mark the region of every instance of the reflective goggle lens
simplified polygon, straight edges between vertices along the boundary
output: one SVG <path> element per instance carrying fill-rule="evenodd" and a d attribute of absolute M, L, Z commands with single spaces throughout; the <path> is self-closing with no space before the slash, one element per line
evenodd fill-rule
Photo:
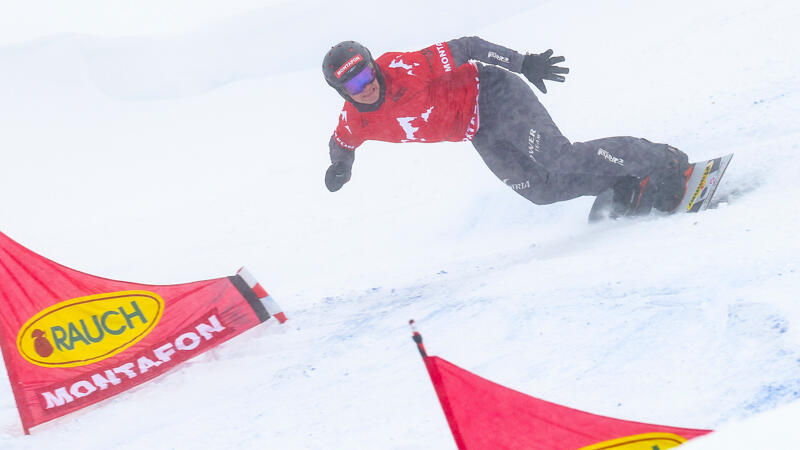
<path fill-rule="evenodd" d="M 374 81 L 376 77 L 374 71 L 371 66 L 366 66 L 364 69 L 344 84 L 344 88 L 347 93 L 351 95 L 356 95 L 362 92 L 366 86 Z"/>

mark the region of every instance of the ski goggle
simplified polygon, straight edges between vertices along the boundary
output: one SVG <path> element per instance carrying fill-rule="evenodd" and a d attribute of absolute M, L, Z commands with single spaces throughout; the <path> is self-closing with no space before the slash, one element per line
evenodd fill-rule
<path fill-rule="evenodd" d="M 351 95 L 356 95 L 362 92 L 366 86 L 374 81 L 376 77 L 375 72 L 371 66 L 369 64 L 356 75 L 344 84 L 344 90 Z"/>

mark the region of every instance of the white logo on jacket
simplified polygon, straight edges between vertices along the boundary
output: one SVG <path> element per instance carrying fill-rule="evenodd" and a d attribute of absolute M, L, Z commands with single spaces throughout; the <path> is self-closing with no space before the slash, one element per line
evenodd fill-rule
<path fill-rule="evenodd" d="M 535 157 L 535 153 L 540 152 L 541 136 L 536 130 L 530 129 L 528 140 L 529 157 L 535 161 L 536 161 Z"/>
<path fill-rule="evenodd" d="M 503 182 L 509 186 L 514 190 L 523 190 L 529 188 L 530 188 L 530 180 L 527 180 L 523 182 L 517 183 L 513 183 L 512 184 L 511 179 L 505 178 L 507 179 L 503 179 Z"/>
<path fill-rule="evenodd" d="M 423 118 L 424 122 L 428 122 L 430 115 L 434 108 L 434 106 L 432 106 L 424 112 L 418 117 L 414 116 L 410 117 L 401 117 L 396 119 L 403 130 L 406 134 L 406 139 L 402 142 L 417 141 L 425 141 L 425 139 L 420 139 L 415 136 L 415 134 L 419 129 L 419 127 L 414 127 L 412 124 L 413 121 L 419 118 Z"/>
<path fill-rule="evenodd" d="M 439 57 L 445 72 L 451 72 L 452 68 L 451 62 L 447 55 L 447 49 L 444 48 L 445 43 L 440 43 L 435 45 Z"/>
<path fill-rule="evenodd" d="M 510 63 L 510 59 L 501 55 L 500 55 L 495 52 L 491 51 L 489 52 L 488 53 L 488 58 L 490 58 L 498 60 L 505 63 Z"/>
<path fill-rule="evenodd" d="M 388 66 L 390 68 L 401 68 L 407 70 L 407 74 L 413 76 L 417 75 L 412 72 L 415 66 L 419 66 L 419 63 L 405 64 L 402 59 L 399 57 L 392 60 Z"/>
<path fill-rule="evenodd" d="M 624 160 L 621 158 L 616 157 L 612 155 L 607 151 L 601 148 L 600 147 L 597 153 L 597 154 L 612 163 L 622 166 L 624 165 Z"/>
<path fill-rule="evenodd" d="M 348 122 L 347 117 L 347 111 L 343 110 L 340 115 L 341 120 L 346 124 Z M 348 124 L 343 127 L 351 134 L 352 134 L 352 132 Z"/>

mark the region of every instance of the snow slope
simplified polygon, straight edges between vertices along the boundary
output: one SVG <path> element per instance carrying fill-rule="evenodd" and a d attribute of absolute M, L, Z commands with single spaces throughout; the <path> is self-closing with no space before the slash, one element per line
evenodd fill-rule
<path fill-rule="evenodd" d="M 0 200 L 0 230 L 29 248 L 70 267 L 106 277 L 149 283 L 177 283 L 231 274 L 242 264 L 249 267 L 291 316 L 286 326 L 260 326 L 157 380 L 94 407 L 33 429 L 33 436 L 23 437 L 9 385 L 0 382 L 0 447 L 173 448 L 453 448 L 453 440 L 405 323 L 415 317 L 430 352 L 487 378 L 547 400 L 613 417 L 687 427 L 722 427 L 800 399 L 800 278 L 797 187 L 800 98 L 799 11 L 792 1 L 609 2 L 436 2 L 408 1 L 403 7 L 356 2 L 348 9 L 308 0 L 290 3 L 264 2 L 260 9 L 220 12 L 218 21 L 119 37 L 96 37 L 85 27 L 0 48 Z M 494 178 L 469 144 L 367 144 L 358 150 L 352 181 L 333 195 L 323 185 L 328 140 L 342 101 L 320 78 L 318 65 L 324 51 L 337 40 L 358 39 L 375 52 L 416 49 L 462 35 L 475 35 L 525 52 L 553 49 L 567 57 L 568 81 L 540 97 L 566 136 L 575 141 L 628 134 L 678 146 L 696 160 L 736 152 L 718 195 L 731 201 L 706 213 L 588 226 L 589 197 L 549 206 L 533 206 Z M 695 448 L 717 448 L 710 438 Z"/>

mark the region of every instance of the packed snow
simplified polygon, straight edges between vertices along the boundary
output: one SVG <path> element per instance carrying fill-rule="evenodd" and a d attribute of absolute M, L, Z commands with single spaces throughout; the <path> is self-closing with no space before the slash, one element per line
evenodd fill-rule
<path fill-rule="evenodd" d="M 0 448 L 80 447 L 85 448 L 455 448 L 455 444 L 406 323 L 414 317 L 430 352 L 493 381 L 546 400 L 614 418 L 721 431 L 687 445 L 698 449 L 759 447 L 760 433 L 785 447 L 800 416 L 800 247 L 799 228 L 800 116 L 800 10 L 793 1 L 716 0 L 701 2 L 564 1 L 407 1 L 402 3 L 241 0 L 220 11 L 219 2 L 145 2 L 123 22 L 123 12 L 86 0 L 69 3 L 79 10 L 57 21 L 57 9 L 34 9 L 19 0 L 3 4 L 0 14 L 5 22 L 32 26 L 6 27 L 0 45 L 0 230 L 30 249 L 67 266 L 103 277 L 154 284 L 172 284 L 229 275 L 245 264 L 287 312 L 289 323 L 261 325 L 146 385 L 23 434 L 9 383 L 0 383 Z M 325 51 L 338 40 L 357 39 L 378 55 L 387 51 L 409 51 L 469 34 L 527 53 L 553 49 L 567 58 L 568 80 L 539 96 L 567 138 L 576 141 L 626 134 L 675 145 L 696 161 L 732 152 L 736 154 L 717 193 L 720 207 L 700 213 L 587 225 L 591 197 L 541 207 L 531 204 L 494 177 L 469 143 L 409 144 L 368 143 L 358 149 L 351 182 L 332 194 L 324 186 L 328 141 L 343 101 L 323 80 L 318 66 Z"/>

